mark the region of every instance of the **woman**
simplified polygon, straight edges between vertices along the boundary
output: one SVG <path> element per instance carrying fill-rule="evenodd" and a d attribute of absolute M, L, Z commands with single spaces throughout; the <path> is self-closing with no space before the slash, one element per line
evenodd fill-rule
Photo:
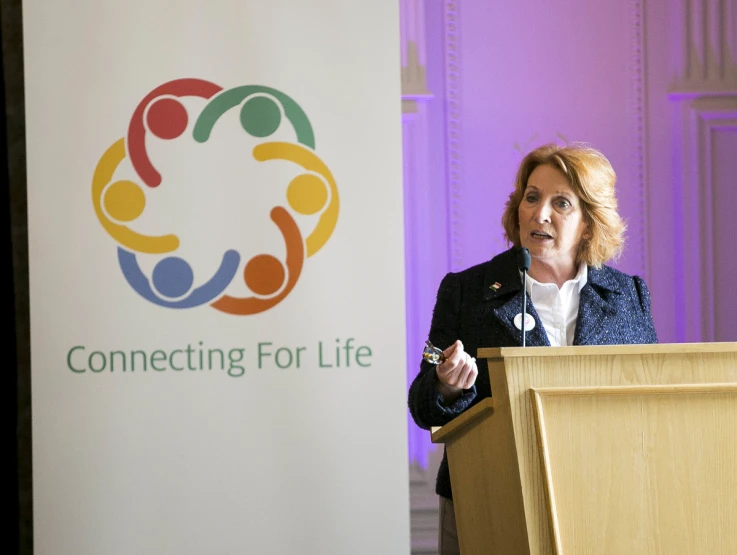
<path fill-rule="evenodd" d="M 527 283 L 527 320 L 526 345 L 533 346 L 597 345 L 655 343 L 657 339 L 650 310 L 650 297 L 645 282 L 637 276 L 629 276 L 603 264 L 621 253 L 625 226 L 617 211 L 615 189 L 616 175 L 609 162 L 601 153 L 583 145 L 575 144 L 570 146 L 545 145 L 529 153 L 522 161 L 502 219 L 506 237 L 514 247 L 489 261 L 460 272 L 446 275 L 439 288 L 429 336 L 430 342 L 442 349 L 445 360 L 436 366 L 424 360 L 409 390 L 409 409 L 417 425 L 425 429 L 445 424 L 476 403 L 491 395 L 486 360 L 475 361 L 474 355 L 480 347 L 520 346 L 522 338 L 522 286 L 516 251 L 521 247 L 529 249 L 531 260 Z M 441 555 L 458 553 L 450 478 L 445 454 L 437 476 L 436 491 L 440 498 L 440 523 L 439 546 Z"/>

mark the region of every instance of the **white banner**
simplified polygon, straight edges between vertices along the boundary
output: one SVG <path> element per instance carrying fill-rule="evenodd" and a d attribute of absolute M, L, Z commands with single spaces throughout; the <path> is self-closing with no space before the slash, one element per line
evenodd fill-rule
<path fill-rule="evenodd" d="M 297 0 L 179 1 L 24 1 L 33 403 L 34 542 L 37 555 L 288 554 L 409 553 L 406 410 L 398 6 L 394 1 Z"/>

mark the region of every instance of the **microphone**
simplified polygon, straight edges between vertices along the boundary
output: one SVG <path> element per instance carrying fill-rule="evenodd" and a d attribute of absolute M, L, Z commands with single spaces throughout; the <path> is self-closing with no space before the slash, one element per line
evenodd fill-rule
<path fill-rule="evenodd" d="M 522 272 L 523 296 L 523 301 L 522 322 L 521 326 L 522 330 L 522 347 L 526 347 L 526 318 L 527 314 L 526 310 L 527 298 L 526 286 L 527 274 L 531 264 L 531 258 L 528 248 L 522 247 L 518 250 L 517 257 L 518 269 Z"/>

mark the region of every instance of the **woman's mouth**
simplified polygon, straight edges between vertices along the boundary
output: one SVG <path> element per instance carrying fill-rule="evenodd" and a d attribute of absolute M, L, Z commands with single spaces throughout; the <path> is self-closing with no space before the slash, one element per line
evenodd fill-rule
<path fill-rule="evenodd" d="M 552 239 L 552 236 L 546 233 L 538 231 L 534 231 L 530 233 L 533 239 L 540 240 L 545 240 Z"/>

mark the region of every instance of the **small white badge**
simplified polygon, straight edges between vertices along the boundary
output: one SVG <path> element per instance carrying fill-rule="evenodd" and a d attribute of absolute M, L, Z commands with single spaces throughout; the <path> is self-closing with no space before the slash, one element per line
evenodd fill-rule
<path fill-rule="evenodd" d="M 527 313 L 525 315 L 525 331 L 529 331 L 535 328 L 535 322 L 534 318 L 531 314 Z M 522 330 L 522 313 L 518 313 L 514 318 L 514 324 L 517 329 Z"/>

